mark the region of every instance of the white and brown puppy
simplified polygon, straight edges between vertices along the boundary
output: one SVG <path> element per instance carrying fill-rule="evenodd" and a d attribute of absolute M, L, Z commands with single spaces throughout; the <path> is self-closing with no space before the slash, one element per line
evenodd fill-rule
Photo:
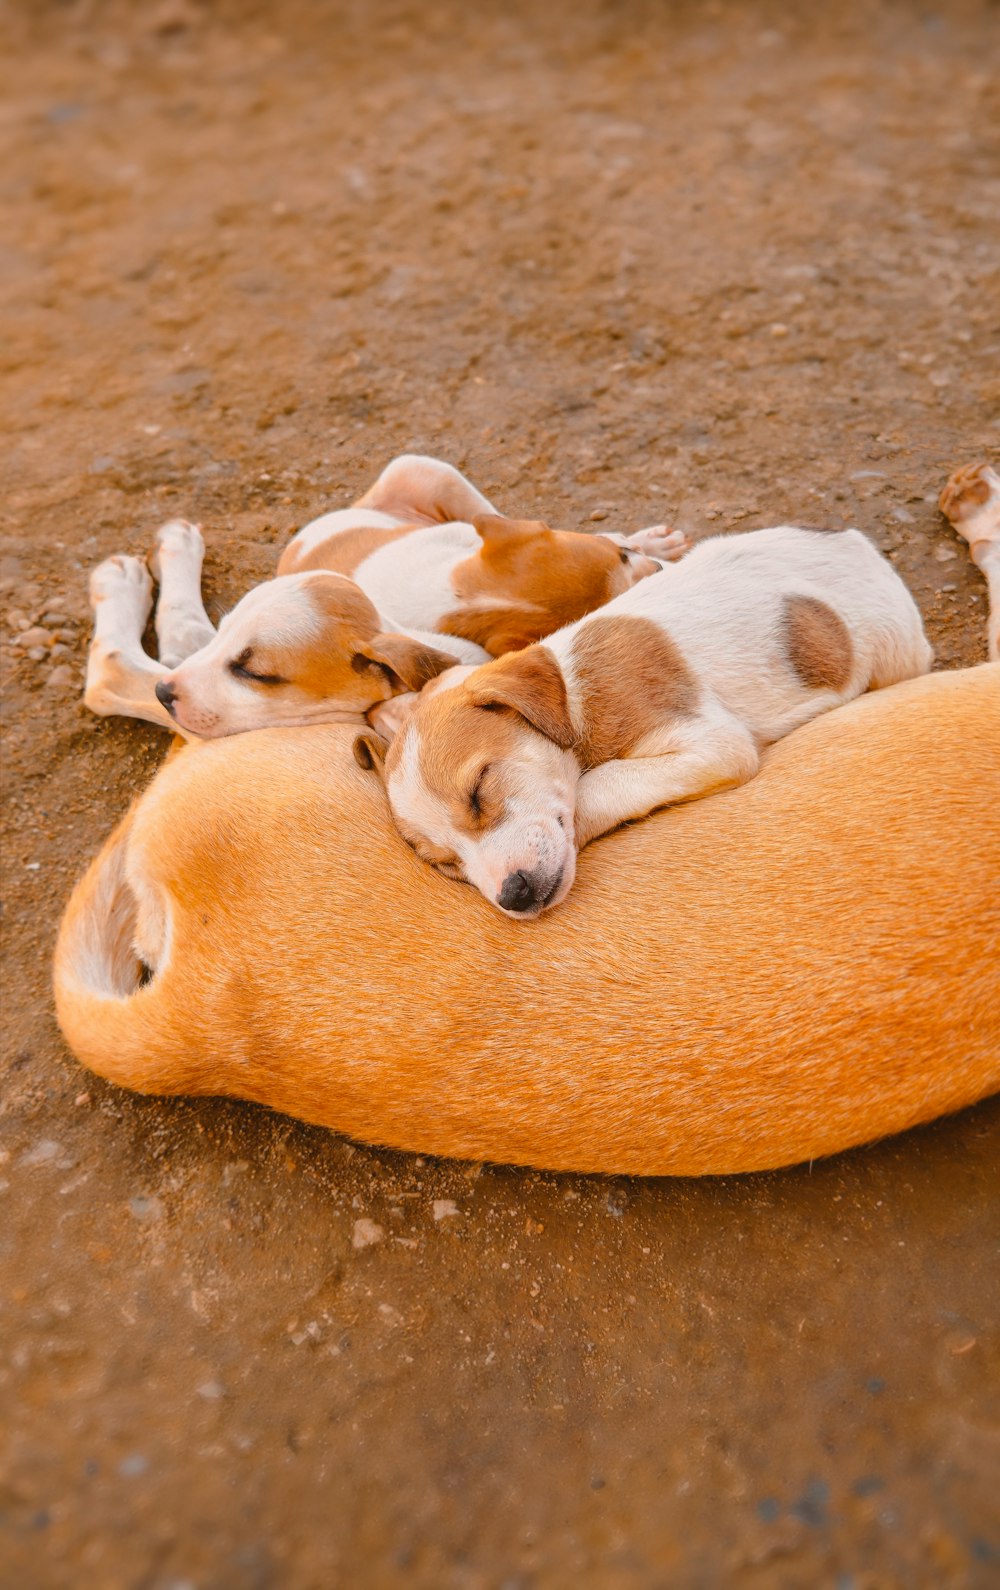
<path fill-rule="evenodd" d="M 258 728 L 350 719 L 401 691 L 411 691 L 455 662 L 476 663 L 526 645 L 609 600 L 687 548 L 683 534 L 657 525 L 629 537 L 554 531 L 541 522 L 505 520 L 457 470 L 435 459 L 408 455 L 394 460 L 354 507 L 325 515 L 299 531 L 282 554 L 276 578 L 253 589 L 213 631 L 199 596 L 203 543 L 197 527 L 178 520 L 162 527 L 151 562 L 161 586 L 157 622 L 161 667 L 134 645 L 127 646 L 108 615 L 131 598 L 143 608 L 141 630 L 152 598 L 149 577 L 136 560 L 110 559 L 91 578 L 96 633 L 88 668 L 86 701 L 99 714 L 123 712 L 173 726 L 185 735 L 216 737 Z"/>
<path fill-rule="evenodd" d="M 743 783 L 757 772 L 760 750 L 823 712 L 863 693 L 928 671 L 932 657 L 915 603 L 894 570 L 859 531 L 830 534 L 780 527 L 701 542 L 676 569 L 648 578 L 600 611 L 560 630 L 546 641 L 476 669 L 453 669 L 412 704 L 383 762 L 389 798 L 398 829 L 421 857 L 448 875 L 466 880 L 511 916 L 532 917 L 562 901 L 574 881 L 576 851 L 598 835 L 663 806 Z M 362 735 L 355 748 L 361 765 L 381 764 L 386 746 L 377 735 Z"/>

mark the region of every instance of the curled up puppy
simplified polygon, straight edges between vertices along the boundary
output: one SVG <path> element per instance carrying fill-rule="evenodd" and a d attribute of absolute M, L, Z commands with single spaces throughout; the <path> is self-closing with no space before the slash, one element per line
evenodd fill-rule
<path fill-rule="evenodd" d="M 361 766 L 383 769 L 395 825 L 421 858 L 450 877 L 470 882 L 493 904 L 512 917 L 531 918 L 563 901 L 573 884 L 578 848 L 623 823 L 752 779 L 762 749 L 818 715 L 867 691 L 925 673 L 933 660 L 918 610 L 899 576 L 860 532 L 823 533 L 782 527 L 701 542 L 676 569 L 648 577 L 598 611 L 563 628 L 544 641 L 484 665 L 443 672 L 421 695 L 397 700 L 355 744 Z"/>

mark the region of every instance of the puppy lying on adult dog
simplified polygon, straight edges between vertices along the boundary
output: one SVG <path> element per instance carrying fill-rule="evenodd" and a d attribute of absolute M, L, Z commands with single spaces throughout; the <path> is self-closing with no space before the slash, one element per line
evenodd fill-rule
<path fill-rule="evenodd" d="M 1000 937 L 1000 666 L 923 676 L 825 713 L 765 752 L 759 774 L 742 787 L 653 816 L 585 850 L 570 899 L 523 935 L 471 889 L 459 889 L 421 864 L 388 824 L 382 787 L 351 759 L 355 730 L 338 724 L 193 742 L 172 756 L 91 865 L 70 899 L 56 944 L 55 989 L 59 1023 L 74 1054 L 106 1079 L 148 1093 L 223 1094 L 250 1099 L 357 1138 L 415 1152 L 603 1173 L 716 1174 L 776 1167 L 840 1151 L 973 1103 L 1000 1087 L 1000 1016 L 996 996 L 996 947 Z M 1000 595 L 1000 479 L 983 465 L 953 476 L 942 502 L 988 578 L 994 656 Z M 122 638 L 138 646 L 128 594 L 115 600 Z"/>
<path fill-rule="evenodd" d="M 700 542 L 679 567 L 650 577 L 597 611 L 532 646 L 481 667 L 451 669 L 413 703 L 383 763 L 389 802 L 399 831 L 421 858 L 451 877 L 465 879 L 509 916 L 531 918 L 563 901 L 573 883 L 577 850 L 599 835 L 665 805 L 687 801 L 745 782 L 757 772 L 761 750 L 816 716 L 865 692 L 925 673 L 933 659 L 915 603 L 898 575 L 859 531 L 826 534 L 781 527 Z M 382 766 L 384 741 L 365 733 L 355 747 L 362 766 Z M 373 718 L 385 727 L 390 712 Z"/>
<path fill-rule="evenodd" d="M 204 545 L 197 527 L 175 520 L 161 527 L 150 561 L 161 588 L 156 620 L 160 662 L 148 658 L 139 639 L 152 605 L 152 582 L 140 559 L 114 557 L 95 570 L 90 584 L 95 626 L 84 699 L 94 712 L 142 717 L 187 736 L 217 737 L 256 728 L 358 719 L 367 709 L 402 692 L 412 692 L 455 663 L 476 663 L 532 642 L 624 591 L 687 549 L 684 534 L 657 525 L 628 536 L 556 531 L 539 522 L 506 520 L 456 469 L 436 459 L 407 454 L 394 460 L 354 507 L 324 515 L 298 532 L 281 555 L 277 577 L 249 592 L 214 630 L 202 604 L 200 582 Z"/>

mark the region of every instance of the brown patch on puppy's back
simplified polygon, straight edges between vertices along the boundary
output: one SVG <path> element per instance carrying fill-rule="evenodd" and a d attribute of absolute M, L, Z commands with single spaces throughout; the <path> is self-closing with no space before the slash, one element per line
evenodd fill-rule
<path fill-rule="evenodd" d="M 784 611 L 788 657 L 798 678 L 809 688 L 843 691 L 849 683 L 853 665 L 853 649 L 849 631 L 840 616 L 824 602 L 811 596 L 790 596 L 785 598 Z"/>
<path fill-rule="evenodd" d="M 319 570 L 351 575 L 368 556 L 385 546 L 423 526 L 407 524 L 397 528 L 362 526 L 335 531 L 327 538 L 307 550 L 303 550 L 293 541 L 283 552 L 277 567 L 277 574 L 298 573 Z"/>
<path fill-rule="evenodd" d="M 455 566 L 452 578 L 458 606 L 439 621 L 436 629 L 474 641 L 495 656 L 526 647 L 585 615 L 630 587 L 634 579 L 629 559 L 622 560 L 622 549 L 606 538 L 570 531 L 556 531 L 539 521 L 512 521 L 493 515 L 478 515 L 472 521 L 482 540 L 482 548 Z"/>
<path fill-rule="evenodd" d="M 572 671 L 580 696 L 584 720 L 581 736 L 574 748 L 585 770 L 625 755 L 646 736 L 673 718 L 689 716 L 697 707 L 698 689 L 677 647 L 657 623 L 644 617 L 597 617 L 581 627 L 574 640 L 571 655 Z"/>

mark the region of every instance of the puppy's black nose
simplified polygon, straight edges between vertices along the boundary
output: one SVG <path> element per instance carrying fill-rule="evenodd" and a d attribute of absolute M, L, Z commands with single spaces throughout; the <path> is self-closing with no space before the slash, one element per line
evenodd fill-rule
<path fill-rule="evenodd" d="M 159 680 L 155 687 L 155 695 L 163 707 L 173 715 L 176 693 L 172 684 L 165 680 Z"/>
<path fill-rule="evenodd" d="M 498 900 L 501 908 L 509 911 L 524 912 L 534 908 L 538 902 L 538 895 L 531 879 L 522 869 L 507 876 L 504 882 Z"/>

